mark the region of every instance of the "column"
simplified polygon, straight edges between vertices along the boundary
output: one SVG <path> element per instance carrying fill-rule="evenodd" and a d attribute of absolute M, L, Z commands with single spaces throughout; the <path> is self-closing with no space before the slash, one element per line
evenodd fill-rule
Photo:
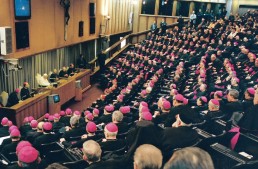
<path fill-rule="evenodd" d="M 153 14 L 158 15 L 159 15 L 159 8 L 160 0 L 156 0 L 155 9 L 155 13 Z"/>
<path fill-rule="evenodd" d="M 189 17 L 195 9 L 195 2 L 190 2 L 189 11 Z M 196 11 L 195 12 L 196 14 Z"/>
<path fill-rule="evenodd" d="M 207 9 L 210 13 L 211 7 L 211 3 L 207 3 L 206 11 Z"/>
<path fill-rule="evenodd" d="M 176 0 L 174 0 L 173 3 L 172 16 L 176 16 L 176 12 L 177 6 L 178 1 Z"/>

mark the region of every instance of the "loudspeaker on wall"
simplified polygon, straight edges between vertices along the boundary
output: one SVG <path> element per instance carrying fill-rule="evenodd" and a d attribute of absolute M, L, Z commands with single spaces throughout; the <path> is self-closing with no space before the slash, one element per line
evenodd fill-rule
<path fill-rule="evenodd" d="M 1 55 L 7 55 L 11 53 L 12 53 L 12 28 L 10 27 L 0 27 L 0 35 L 1 51 Z"/>
<path fill-rule="evenodd" d="M 81 21 L 79 23 L 79 37 L 82 37 L 83 35 L 84 27 L 84 23 L 85 22 Z"/>
<path fill-rule="evenodd" d="M 25 22 L 16 22 L 15 24 L 16 40 L 16 49 L 28 48 L 29 46 L 29 28 L 28 21 L 23 21 Z"/>

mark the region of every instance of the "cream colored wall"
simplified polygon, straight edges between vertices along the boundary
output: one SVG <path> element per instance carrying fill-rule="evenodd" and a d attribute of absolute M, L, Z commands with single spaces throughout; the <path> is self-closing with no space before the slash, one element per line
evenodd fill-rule
<path fill-rule="evenodd" d="M 60 0 L 31 0 L 31 19 L 28 20 L 29 24 L 29 34 L 30 46 L 28 49 L 16 50 L 15 33 L 15 22 L 19 22 L 14 19 L 13 0 L 1 0 L 0 11 L 0 26 L 12 26 L 13 53 L 5 57 L 14 58 L 21 58 L 63 47 L 79 43 L 98 38 L 100 31 L 100 27 L 103 17 L 103 9 L 109 7 L 107 11 L 111 14 L 110 27 L 107 32 L 109 34 L 116 34 L 122 32 L 128 31 L 128 16 L 131 9 L 131 0 L 70 0 L 71 5 L 69 10 L 70 18 L 67 30 L 67 41 L 64 40 L 64 9 L 59 5 Z M 96 2 L 96 25 L 95 34 L 89 35 L 89 2 Z M 84 37 L 78 37 L 79 21 L 84 21 Z"/>
<path fill-rule="evenodd" d="M 232 0 L 232 11 L 234 14 L 237 13 L 240 5 L 248 5 L 252 6 L 253 5 L 258 6 L 258 1 L 256 0 Z"/>

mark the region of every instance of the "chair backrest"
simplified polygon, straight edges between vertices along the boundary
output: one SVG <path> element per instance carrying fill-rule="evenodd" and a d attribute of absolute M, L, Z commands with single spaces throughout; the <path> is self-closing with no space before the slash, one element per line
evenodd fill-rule
<path fill-rule="evenodd" d="M 232 167 L 231 169 L 254 169 L 258 168 L 258 160 L 254 160 L 256 161 L 250 161 L 246 163 L 243 163 L 245 164 L 240 163 Z"/>
<path fill-rule="evenodd" d="M 117 136 L 118 139 L 123 139 L 127 136 L 128 132 L 128 131 L 124 133 L 119 133 Z"/>
<path fill-rule="evenodd" d="M 125 146 L 121 148 L 113 151 L 104 151 L 102 154 L 102 159 L 105 160 L 111 159 L 115 159 L 120 157 L 126 153 L 127 147 Z"/>
<path fill-rule="evenodd" d="M 69 137 L 69 139 L 67 140 L 72 141 L 76 141 L 81 139 L 81 136 L 74 136 L 72 137 L 73 136 Z"/>
<path fill-rule="evenodd" d="M 77 169 L 81 168 L 85 168 L 89 166 L 88 163 L 83 160 L 78 160 L 80 161 L 67 162 L 61 163 L 68 168 L 79 168 Z"/>
<path fill-rule="evenodd" d="M 69 161 L 70 162 L 74 160 L 70 158 L 70 153 L 69 155 L 65 149 L 61 149 L 59 150 L 53 150 L 48 152 L 45 158 L 46 159 L 50 162 L 52 163 L 57 162 L 67 162 Z"/>
<path fill-rule="evenodd" d="M 241 133 L 237 142 L 236 146 L 234 150 L 237 152 L 244 152 L 248 154 L 253 156 L 254 159 L 257 159 L 258 157 L 258 148 L 257 150 L 258 144 L 258 140 L 256 138 L 248 136 L 249 135 L 243 134 Z"/>
<path fill-rule="evenodd" d="M 51 143 L 41 144 L 39 150 L 42 156 L 43 155 L 44 156 L 51 151 L 55 150 L 59 150 L 63 148 L 56 142 L 49 142 Z"/>
<path fill-rule="evenodd" d="M 8 163 L 8 165 L 11 165 L 17 163 L 18 159 L 17 154 L 16 156 L 16 152 L 10 152 L 12 153 L 4 154 L 0 153 L 0 158 Z"/>
<path fill-rule="evenodd" d="M 1 98 L 1 99 L 3 106 L 6 106 L 8 100 L 9 94 L 7 92 L 3 91 L 0 96 Z"/>
<path fill-rule="evenodd" d="M 231 115 L 230 122 L 231 120 L 233 125 L 237 125 L 238 123 L 242 118 L 244 114 L 245 113 L 241 112 L 237 111 L 238 112 L 233 112 L 232 117 Z"/>

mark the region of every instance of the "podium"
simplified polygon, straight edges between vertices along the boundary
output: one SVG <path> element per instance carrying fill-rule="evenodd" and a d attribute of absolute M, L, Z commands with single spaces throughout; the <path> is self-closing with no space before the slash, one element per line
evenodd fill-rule
<path fill-rule="evenodd" d="M 82 89 L 81 80 L 76 80 L 75 83 L 76 84 L 75 87 L 76 85 L 75 92 L 75 101 L 82 101 Z"/>
<path fill-rule="evenodd" d="M 60 96 L 57 94 L 52 94 L 48 96 L 48 100 L 49 114 L 53 114 L 58 113 L 61 111 Z"/>

